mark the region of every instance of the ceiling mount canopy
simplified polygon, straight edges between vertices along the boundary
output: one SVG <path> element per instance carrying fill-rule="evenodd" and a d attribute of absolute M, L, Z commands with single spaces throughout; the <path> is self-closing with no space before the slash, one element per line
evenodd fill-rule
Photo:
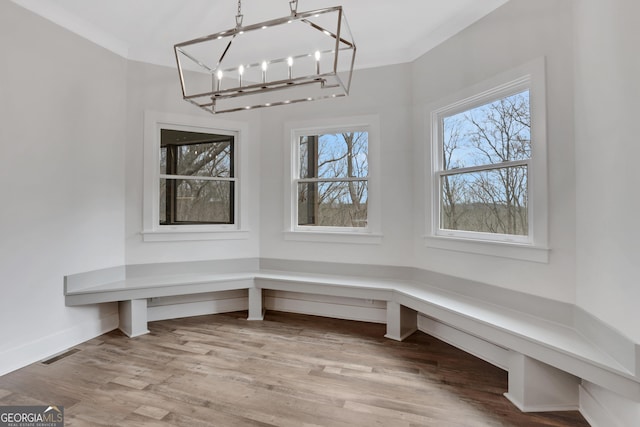
<path fill-rule="evenodd" d="M 184 99 L 213 114 L 245 110 L 346 96 L 349 92 L 355 59 L 356 47 L 341 6 L 330 7 L 306 12 L 297 12 L 297 0 L 289 1 L 290 15 L 260 23 L 244 26 L 240 0 L 235 28 L 176 44 L 174 48 L 182 91 Z"/>

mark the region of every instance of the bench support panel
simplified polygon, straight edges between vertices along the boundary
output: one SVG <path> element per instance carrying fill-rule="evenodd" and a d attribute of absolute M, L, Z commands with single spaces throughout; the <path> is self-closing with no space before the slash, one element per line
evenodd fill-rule
<path fill-rule="evenodd" d="M 119 329 L 129 337 L 135 337 L 149 333 L 147 326 L 147 299 L 139 299 L 135 300 L 119 301 Z"/>
<path fill-rule="evenodd" d="M 384 337 L 398 341 L 403 341 L 403 340 L 417 331 L 417 312 L 414 310 L 392 301 L 387 301 L 387 333 Z"/>
<path fill-rule="evenodd" d="M 265 310 L 264 310 L 262 288 L 248 288 L 248 297 L 249 315 L 247 320 L 252 321 L 260 321 L 264 319 Z"/>
<path fill-rule="evenodd" d="M 519 353 L 511 351 L 509 355 L 508 392 L 504 394 L 514 405 L 524 412 L 538 412 L 579 410 L 579 388 L 581 380 L 572 375 Z"/>

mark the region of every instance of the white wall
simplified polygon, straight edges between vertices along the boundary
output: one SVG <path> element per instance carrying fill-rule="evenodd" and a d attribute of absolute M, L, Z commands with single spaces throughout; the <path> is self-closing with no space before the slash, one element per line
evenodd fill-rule
<path fill-rule="evenodd" d="M 413 65 L 413 90 L 415 206 L 414 214 L 416 266 L 440 272 L 571 303 L 575 302 L 575 219 L 573 123 L 573 90 L 572 15 L 571 2 L 562 0 L 512 0 L 483 19 L 419 58 Z M 429 105 L 473 85 L 540 57 L 546 57 L 549 203 L 549 244 L 551 249 L 549 263 L 539 263 L 451 251 L 425 247 L 423 237 L 426 233 L 429 219 L 425 215 L 425 166 L 430 163 Z"/>
<path fill-rule="evenodd" d="M 3 56 L 0 71 L 0 175 L 2 200 L 0 210 L 0 374 L 79 343 L 114 327 L 115 306 L 65 308 L 63 293 L 63 275 L 118 265 L 124 263 L 124 159 L 126 88 L 126 61 L 119 57 L 7 1 L 0 3 L 0 50 Z"/>
<path fill-rule="evenodd" d="M 224 120 L 246 121 L 249 125 L 249 164 L 240 166 L 249 170 L 249 181 L 240 183 L 240 191 L 250 191 L 249 205 L 241 208 L 249 210 L 248 239 L 170 242 L 144 242 L 141 236 L 143 215 L 143 178 L 144 112 L 150 111 L 202 117 L 214 123 L 217 118 L 183 100 L 176 69 L 131 61 L 128 68 L 127 85 L 127 123 L 126 178 L 127 195 L 126 204 L 126 262 L 130 264 L 177 261 L 207 260 L 257 257 L 259 249 L 260 175 L 260 156 L 262 141 L 260 129 L 260 117 L 257 112 L 224 115 Z"/>
<path fill-rule="evenodd" d="M 411 144 L 410 97 L 411 85 L 409 64 L 355 71 L 350 97 L 327 101 L 318 101 L 264 110 L 262 118 L 261 228 L 260 255 L 266 258 L 281 258 L 352 263 L 410 265 L 412 258 L 412 238 L 411 217 L 413 198 L 411 174 Z M 381 168 L 382 228 L 383 238 L 381 244 L 351 244 L 284 241 L 284 200 L 285 180 L 289 180 L 284 175 L 284 146 L 291 143 L 290 136 L 285 135 L 285 123 L 326 117 L 327 126 L 331 124 L 330 118 L 379 114 L 381 137 Z"/>
<path fill-rule="evenodd" d="M 640 158 L 640 136 L 637 123 L 640 116 L 640 56 L 638 48 L 640 41 L 640 3 L 633 0 L 582 0 L 576 2 L 576 76 L 575 80 L 577 199 L 577 301 L 580 306 L 640 343 L 640 311 L 637 306 L 640 299 L 640 260 L 638 218 L 640 214 L 640 178 L 637 165 Z"/>

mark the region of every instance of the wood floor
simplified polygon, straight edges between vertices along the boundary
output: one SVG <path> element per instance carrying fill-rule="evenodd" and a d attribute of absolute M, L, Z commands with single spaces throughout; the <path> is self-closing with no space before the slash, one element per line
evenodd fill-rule
<path fill-rule="evenodd" d="M 381 325 L 272 312 L 268 312 L 264 322 L 247 322 L 245 313 L 195 317 L 150 323 L 150 335 L 129 339 L 116 330 L 74 348 L 72 352 L 48 363 L 37 363 L 0 378 L 0 405 L 64 405 L 66 426 L 114 425 L 121 426 L 409 426 L 465 427 L 486 426 L 589 426 L 578 412 L 523 414 L 502 396 L 508 386 L 505 372 L 420 332 L 401 343 L 383 338 L 385 327 Z"/>

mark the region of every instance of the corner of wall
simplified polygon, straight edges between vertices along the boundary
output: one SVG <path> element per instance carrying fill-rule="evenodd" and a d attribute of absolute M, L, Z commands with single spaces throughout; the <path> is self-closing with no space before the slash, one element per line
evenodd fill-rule
<path fill-rule="evenodd" d="M 24 344 L 18 347 L 9 349 L 0 354 L 0 376 L 52 356 L 110 331 L 118 328 L 119 320 L 117 309 L 100 318 L 60 331 L 52 335 L 46 336 Z"/>
<path fill-rule="evenodd" d="M 636 402 L 622 397 L 610 391 L 589 382 L 584 381 L 579 388 L 579 396 L 580 412 L 592 427 L 628 427 L 640 425 L 640 402 Z"/>

